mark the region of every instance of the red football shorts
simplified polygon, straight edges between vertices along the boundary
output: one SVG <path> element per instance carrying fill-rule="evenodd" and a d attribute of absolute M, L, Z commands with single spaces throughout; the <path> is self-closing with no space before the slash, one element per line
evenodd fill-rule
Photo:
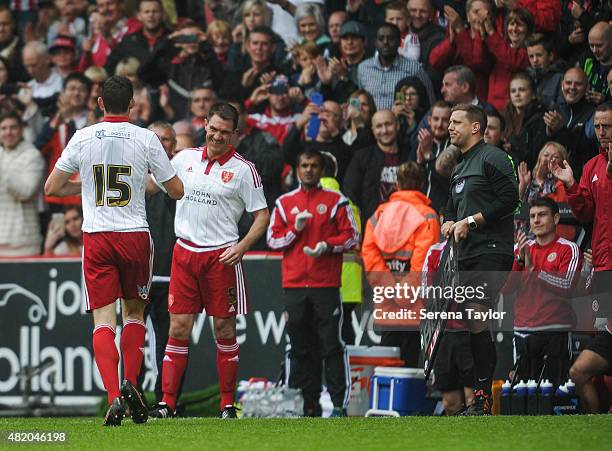
<path fill-rule="evenodd" d="M 174 247 L 170 280 L 168 303 L 169 312 L 175 314 L 192 314 L 199 313 L 205 310 L 207 315 L 216 317 L 225 318 L 248 313 L 248 306 L 246 289 L 241 262 L 233 267 L 220 263 L 219 258 L 226 248 L 209 251 L 199 252 L 187 249 L 177 242 Z M 193 249 L 198 249 L 190 243 L 182 241 Z"/>
<path fill-rule="evenodd" d="M 83 233 L 83 263 L 84 295 L 87 311 L 94 310 L 105 306 L 114 303 L 117 298 L 130 299 L 140 299 L 147 303 L 151 281 L 154 251 L 153 242 L 148 231 L 136 232 L 107 232 Z"/>

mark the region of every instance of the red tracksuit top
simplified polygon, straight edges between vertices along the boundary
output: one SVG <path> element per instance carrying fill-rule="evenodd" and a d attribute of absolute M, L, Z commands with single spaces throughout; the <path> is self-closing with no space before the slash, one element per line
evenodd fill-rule
<path fill-rule="evenodd" d="M 528 241 L 529 248 L 534 268 L 531 273 L 520 263 L 515 259 L 512 272 L 509 276 L 502 292 L 507 293 L 519 291 L 514 306 L 514 328 L 518 331 L 531 331 L 568 330 L 576 325 L 575 313 L 568 302 L 579 278 L 582 266 L 582 254 L 576 243 L 558 237 L 550 243 L 544 246 L 540 246 L 533 240 Z M 519 248 L 515 245 L 515 256 Z"/>
<path fill-rule="evenodd" d="M 360 238 L 357 225 L 347 198 L 338 192 L 319 187 L 306 191 L 301 187 L 283 195 L 277 199 L 267 234 L 267 243 L 272 250 L 283 250 L 282 269 L 282 288 L 325 287 L 339 287 L 341 283 L 342 253 L 357 246 Z M 327 252 L 317 258 L 307 256 L 303 251 L 304 245 L 314 248 L 319 241 L 325 241 L 328 246 Z M 314 216 L 307 220 L 305 228 L 301 231 L 295 230 L 295 216 L 303 210 L 307 210 Z"/>
<path fill-rule="evenodd" d="M 600 148 L 600 154 L 594 157 L 585 164 L 580 182 L 575 184 L 566 190 L 568 201 L 573 213 L 580 222 L 585 223 L 593 222 L 593 233 L 591 243 L 593 255 L 593 264 L 595 271 L 612 270 L 612 242 L 610 238 L 612 234 L 612 175 L 607 173 L 607 149 Z"/>

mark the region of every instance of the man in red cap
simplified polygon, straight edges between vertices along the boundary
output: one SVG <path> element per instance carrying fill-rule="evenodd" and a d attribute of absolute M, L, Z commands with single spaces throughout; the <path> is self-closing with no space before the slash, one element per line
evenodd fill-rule
<path fill-rule="evenodd" d="M 51 60 L 54 65 L 61 76 L 63 80 L 76 69 L 76 48 L 74 40 L 71 36 L 59 35 L 53 42 L 53 43 L 49 49 L 51 56 Z"/>

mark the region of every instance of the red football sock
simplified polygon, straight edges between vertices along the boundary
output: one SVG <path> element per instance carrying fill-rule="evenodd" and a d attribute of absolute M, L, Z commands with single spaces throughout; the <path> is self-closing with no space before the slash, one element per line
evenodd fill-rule
<path fill-rule="evenodd" d="M 188 357 L 188 350 L 189 340 L 183 340 L 169 337 L 166 348 L 165 355 L 163 360 L 162 377 L 162 383 L 163 397 L 162 402 L 166 403 L 170 408 L 175 409 L 179 389 L 182 377 L 187 365 Z"/>
<path fill-rule="evenodd" d="M 121 351 L 123 359 L 123 377 L 131 382 L 135 386 L 136 386 L 144 355 L 145 330 L 145 323 L 139 320 L 129 319 L 124 322 L 124 326 L 121 335 Z"/>
<path fill-rule="evenodd" d="M 115 342 L 115 328 L 106 324 L 102 324 L 95 327 L 93 333 L 93 348 L 96 364 L 101 375 L 104 386 L 107 392 L 109 404 L 111 404 L 114 398 L 121 396 L 119 386 L 118 370 L 119 356 Z"/>
<path fill-rule="evenodd" d="M 239 358 L 239 348 L 235 338 L 229 339 L 217 339 L 217 357 L 216 362 L 221 394 L 221 400 L 220 405 L 222 410 L 226 406 L 233 405 L 238 368 Z"/>

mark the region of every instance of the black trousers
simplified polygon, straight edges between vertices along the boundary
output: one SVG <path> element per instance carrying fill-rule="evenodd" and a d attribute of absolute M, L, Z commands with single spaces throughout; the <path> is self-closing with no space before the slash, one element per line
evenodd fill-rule
<path fill-rule="evenodd" d="M 342 302 L 343 314 L 343 321 L 341 333 L 342 334 L 342 338 L 346 345 L 355 345 L 355 339 L 356 338 L 352 323 L 352 314 L 358 304 L 354 303 Z"/>
<path fill-rule="evenodd" d="M 571 363 L 571 341 L 569 332 L 551 332 L 537 331 L 539 332 L 524 333 L 515 332 L 514 339 L 514 346 L 516 358 L 521 360 L 517 369 L 517 381 L 533 379 L 537 381 L 545 363 L 546 367 L 543 374 L 544 379 L 549 379 L 556 386 L 560 385 L 566 381 Z"/>
<path fill-rule="evenodd" d="M 306 414 L 310 412 L 320 412 L 319 405 L 323 367 L 325 371 L 325 378 L 331 399 L 335 407 L 346 407 L 350 388 L 350 380 L 347 354 L 340 333 L 342 325 L 343 311 L 338 288 L 285 288 L 285 304 L 288 315 L 287 329 L 291 343 L 289 377 L 289 387 L 301 389 L 304 397 L 304 410 Z"/>

